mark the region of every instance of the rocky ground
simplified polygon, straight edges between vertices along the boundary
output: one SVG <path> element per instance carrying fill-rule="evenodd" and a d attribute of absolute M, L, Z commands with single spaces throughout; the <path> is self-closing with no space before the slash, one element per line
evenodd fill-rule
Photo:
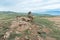
<path fill-rule="evenodd" d="M 3 34 L 1 38 L 0 36 L 0 40 L 56 40 L 56 39 L 49 36 L 48 37 L 49 33 L 50 35 L 51 29 L 43 27 L 42 29 L 41 26 L 38 25 L 33 22 L 31 22 L 31 20 L 27 17 L 18 17 L 20 18 L 16 18 L 12 19 L 11 24 L 10 22 L 9 30 L 8 28 L 6 32 L 4 32 L 4 36 Z"/>

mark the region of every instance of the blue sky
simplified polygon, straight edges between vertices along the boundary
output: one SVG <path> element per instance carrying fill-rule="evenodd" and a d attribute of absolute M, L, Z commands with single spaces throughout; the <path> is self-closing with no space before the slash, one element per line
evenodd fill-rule
<path fill-rule="evenodd" d="M 39 11 L 44 12 L 45 11 L 52 10 L 56 9 L 56 10 L 60 11 L 60 0 L 0 0 L 0 11 L 11 11 L 20 12 L 24 12 L 33 11 L 33 12 L 38 10 Z"/>

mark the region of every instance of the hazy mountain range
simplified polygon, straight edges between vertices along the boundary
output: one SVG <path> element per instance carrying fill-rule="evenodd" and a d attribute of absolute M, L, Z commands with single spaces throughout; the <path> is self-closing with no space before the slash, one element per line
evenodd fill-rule
<path fill-rule="evenodd" d="M 41 12 L 39 11 L 31 12 L 35 15 L 49 15 L 47 16 L 52 15 L 60 15 L 60 11 L 58 10 L 49 10 L 47 11 Z M 23 14 L 25 12 L 20 13 L 22 12 L 18 12 L 6 11 L 0 11 L 0 14 L 6 14 L 4 13 L 9 14 L 15 14 L 16 13 Z M 27 13 L 28 13 L 28 12 L 27 11 Z"/>

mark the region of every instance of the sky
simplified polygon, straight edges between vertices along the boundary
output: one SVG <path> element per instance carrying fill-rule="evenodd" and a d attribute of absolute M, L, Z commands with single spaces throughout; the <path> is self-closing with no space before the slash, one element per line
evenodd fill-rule
<path fill-rule="evenodd" d="M 60 11 L 60 0 L 0 0 L 0 11 L 9 11 L 20 12 L 24 12 L 33 11 L 33 12 L 37 11 L 44 12 L 50 10 L 55 10 Z"/>

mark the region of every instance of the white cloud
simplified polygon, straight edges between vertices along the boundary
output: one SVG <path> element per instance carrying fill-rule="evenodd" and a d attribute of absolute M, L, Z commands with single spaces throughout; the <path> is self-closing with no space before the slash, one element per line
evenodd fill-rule
<path fill-rule="evenodd" d="M 20 11 L 20 12 L 27 12 L 28 11 L 40 10 L 40 11 L 44 11 L 44 10 L 46 11 L 46 10 L 48 10 L 48 9 L 60 9 L 60 0 L 6 0 L 5 3 L 8 2 L 10 3 L 10 7 L 9 4 L 7 6 L 6 5 L 5 6 L 3 4 L 0 4 L 0 6 L 3 5 L 2 8 L 0 7 L 0 10 L 8 10 L 9 11 L 10 10 L 10 11 Z M 12 4 L 11 3 L 12 3 Z M 12 5 L 13 4 L 13 5 Z"/>
<path fill-rule="evenodd" d="M 60 4 L 54 4 L 52 5 L 48 5 L 40 8 L 43 9 L 55 9 L 60 8 Z"/>

